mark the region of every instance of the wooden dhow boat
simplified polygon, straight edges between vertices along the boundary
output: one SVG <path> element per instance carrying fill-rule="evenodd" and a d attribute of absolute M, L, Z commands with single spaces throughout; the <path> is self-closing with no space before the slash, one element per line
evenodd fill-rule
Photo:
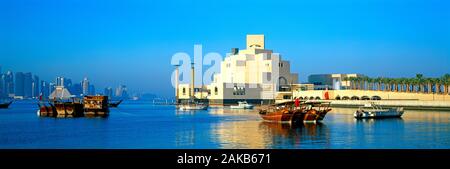
<path fill-rule="evenodd" d="M 39 110 L 37 111 L 38 116 L 57 117 L 79 117 L 83 116 L 84 111 L 83 110 L 83 104 L 79 101 L 71 100 L 73 101 L 64 101 L 52 100 L 54 101 L 50 101 L 47 103 L 42 101 L 38 103 Z"/>
<path fill-rule="evenodd" d="M 317 122 L 323 120 L 326 114 L 331 111 L 330 106 L 330 102 L 318 101 L 302 101 L 296 106 L 294 101 L 291 101 L 272 105 L 265 108 L 260 109 L 259 112 L 260 116 L 266 121 L 271 122 L 287 123 L 310 122 Z"/>
<path fill-rule="evenodd" d="M 186 111 L 203 110 L 207 110 L 209 106 L 208 104 L 202 103 L 190 103 L 188 104 L 184 104 L 178 105 L 178 109 L 182 111 Z"/>

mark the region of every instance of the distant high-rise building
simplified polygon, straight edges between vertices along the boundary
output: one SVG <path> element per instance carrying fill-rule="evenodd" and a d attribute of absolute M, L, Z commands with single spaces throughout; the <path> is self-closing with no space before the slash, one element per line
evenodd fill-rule
<path fill-rule="evenodd" d="M 81 83 L 82 85 L 82 90 L 83 88 L 82 93 L 84 95 L 88 95 L 89 93 L 89 80 L 86 78 L 85 77 Z"/>
<path fill-rule="evenodd" d="M 60 76 L 56 77 L 55 82 L 57 87 L 58 86 L 62 86 L 62 81 L 63 81 L 62 77 L 58 77 Z"/>
<path fill-rule="evenodd" d="M 14 92 L 15 96 L 24 97 L 24 74 L 21 72 L 17 72 L 15 75 Z"/>
<path fill-rule="evenodd" d="M 73 87 L 72 80 L 68 78 L 65 78 L 64 81 L 63 86 L 64 84 L 64 87 L 68 89 L 70 93 L 72 93 Z"/>
<path fill-rule="evenodd" d="M 60 86 L 67 87 L 65 86 L 66 82 L 67 79 L 63 77 L 58 77 L 60 76 L 56 77 L 55 84 L 56 82 L 56 86 Z"/>
<path fill-rule="evenodd" d="M 95 87 L 94 85 L 89 85 L 88 94 L 91 95 L 95 95 L 96 94 Z"/>
<path fill-rule="evenodd" d="M 39 77 L 36 75 L 33 76 L 32 87 L 32 96 L 33 98 L 37 98 L 39 97 L 41 92 L 40 83 Z"/>
<path fill-rule="evenodd" d="M 1 65 L 0 67 L 0 98 L 4 98 L 6 96 L 4 88 L 4 76 L 2 72 Z"/>
<path fill-rule="evenodd" d="M 51 92 L 52 94 L 55 89 L 55 85 L 56 87 L 55 83 L 49 83 L 49 95 Z"/>
<path fill-rule="evenodd" d="M 15 85 L 14 84 L 14 77 L 12 72 L 10 71 L 6 72 L 6 73 L 4 77 L 4 88 L 6 89 L 3 89 L 7 91 L 4 93 L 8 96 L 6 97 L 13 97 L 15 92 L 14 89 Z"/>
<path fill-rule="evenodd" d="M 43 98 L 48 98 L 49 94 L 50 94 L 50 90 L 49 85 L 47 82 L 43 81 L 41 81 L 40 88 L 41 88 L 40 91 L 40 95 L 41 93 Z"/>
<path fill-rule="evenodd" d="M 116 97 L 121 98 L 128 98 L 127 87 L 125 85 L 121 85 L 117 88 L 116 89 Z"/>
<path fill-rule="evenodd" d="M 110 87 L 108 87 L 104 89 L 104 94 L 103 92 L 104 95 L 109 97 L 111 99 L 113 96 L 113 89 Z"/>
<path fill-rule="evenodd" d="M 4 74 L 0 74 L 0 98 L 2 98 L 6 97 L 5 82 L 4 80 L 5 76 Z"/>
<path fill-rule="evenodd" d="M 33 88 L 32 84 L 33 80 L 32 78 L 32 74 L 28 72 L 24 74 L 24 98 L 31 98 L 32 96 L 32 88 Z"/>
<path fill-rule="evenodd" d="M 68 91 L 73 95 L 79 96 L 83 94 L 83 90 L 82 85 L 81 83 L 77 83 L 73 85 L 71 90 Z"/>

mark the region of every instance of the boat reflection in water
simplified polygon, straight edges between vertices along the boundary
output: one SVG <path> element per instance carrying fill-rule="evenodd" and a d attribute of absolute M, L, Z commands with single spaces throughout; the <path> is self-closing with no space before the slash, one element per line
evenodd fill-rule
<path fill-rule="evenodd" d="M 300 123 L 290 124 L 282 123 L 260 122 L 259 129 L 264 132 L 272 138 L 273 142 L 271 143 L 271 147 L 266 148 L 312 148 L 310 144 L 320 145 L 320 147 L 329 147 L 330 142 L 326 124 L 320 122 L 316 123 Z M 287 145 L 291 145 L 288 147 L 283 147 Z"/>
<path fill-rule="evenodd" d="M 293 124 L 285 123 L 279 123 L 265 122 L 265 121 L 260 123 L 259 128 L 263 130 L 266 130 L 273 135 L 279 135 L 277 136 L 287 137 L 305 134 L 305 135 L 314 136 L 318 134 L 320 129 L 326 127 L 325 124 L 321 123 L 315 123 L 317 124 L 311 123 L 297 123 Z"/>
<path fill-rule="evenodd" d="M 223 120 L 221 120 L 216 123 L 211 124 L 211 139 L 218 143 L 220 148 L 239 148 L 265 149 L 270 148 L 302 148 L 329 147 L 329 132 L 326 125 L 323 123 L 300 123 L 296 124 L 282 123 L 277 123 L 265 122 L 256 115 L 258 111 L 235 111 L 228 109 L 218 109 L 210 112 L 210 113 L 217 116 L 221 116 Z"/>

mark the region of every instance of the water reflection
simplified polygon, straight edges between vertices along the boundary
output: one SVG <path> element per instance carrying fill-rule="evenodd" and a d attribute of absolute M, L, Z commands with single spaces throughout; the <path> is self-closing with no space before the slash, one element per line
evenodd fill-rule
<path fill-rule="evenodd" d="M 376 119 L 372 118 L 366 119 L 357 119 L 355 118 L 354 120 L 356 124 L 374 124 L 378 122 L 379 123 L 394 123 L 401 124 L 399 123 L 403 124 L 404 122 L 403 118 L 399 117 L 401 118 L 382 118 Z"/>
<path fill-rule="evenodd" d="M 312 143 L 317 144 L 322 144 L 322 146 L 326 146 L 329 142 L 329 133 L 325 124 L 320 123 L 312 124 L 288 124 L 265 122 L 258 120 L 254 121 L 241 121 L 227 122 L 215 124 L 212 128 L 212 136 L 216 137 L 217 142 L 219 142 L 222 148 L 254 148 L 258 149 L 269 148 L 301 148 L 304 146 Z"/>
<path fill-rule="evenodd" d="M 306 145 L 313 144 L 319 144 L 323 146 L 327 146 L 329 142 L 329 136 L 326 125 L 322 123 L 309 123 L 289 124 L 277 123 L 265 122 L 261 122 L 259 126 L 260 130 L 266 135 L 270 138 L 268 143 L 271 146 L 266 148 L 312 148 Z"/>

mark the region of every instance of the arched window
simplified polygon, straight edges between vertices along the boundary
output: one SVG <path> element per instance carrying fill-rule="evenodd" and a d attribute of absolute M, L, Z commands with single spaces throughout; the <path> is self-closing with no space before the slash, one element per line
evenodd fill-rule
<path fill-rule="evenodd" d="M 183 95 L 186 95 L 186 89 L 184 87 L 182 90 Z"/>
<path fill-rule="evenodd" d="M 214 89 L 215 95 L 218 95 L 218 88 L 216 86 Z"/>

